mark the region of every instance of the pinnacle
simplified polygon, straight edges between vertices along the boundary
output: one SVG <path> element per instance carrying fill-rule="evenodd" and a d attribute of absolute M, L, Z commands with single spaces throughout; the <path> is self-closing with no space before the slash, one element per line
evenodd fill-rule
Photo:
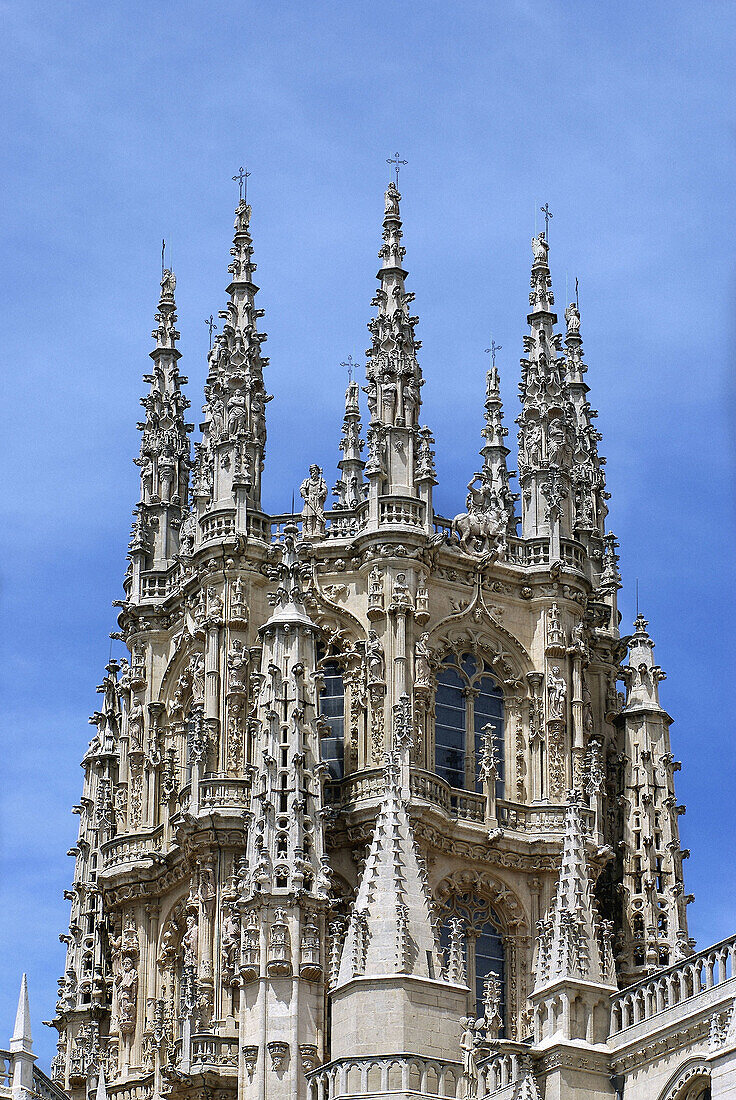
<path fill-rule="evenodd" d="M 433 924 L 432 902 L 425 883 L 415 845 L 413 829 L 399 787 L 399 768 L 397 754 L 388 754 L 386 758 L 385 797 L 376 821 L 372 843 L 358 891 L 353 916 L 346 938 L 341 961 L 338 985 L 346 984 L 355 974 L 351 966 L 355 953 L 354 947 L 367 923 L 368 933 L 363 973 L 367 976 L 403 973 L 426 977 L 437 977 L 443 972 L 443 963 L 436 945 Z"/>
<path fill-rule="evenodd" d="M 594 907 L 586 857 L 586 835 L 583 825 L 579 791 L 570 791 L 568 797 L 561 867 L 553 904 L 545 920 L 540 923 L 539 952 L 535 969 L 535 991 L 558 980 L 582 980 L 605 985 L 610 971 L 610 944 L 605 942 L 602 957 L 599 942 L 600 929 L 597 912 Z"/>
<path fill-rule="evenodd" d="M 25 972 L 22 977 L 19 995 L 15 1024 L 11 1041 L 11 1051 L 23 1051 L 30 1053 L 32 1049 L 32 1039 L 27 978 Z"/>

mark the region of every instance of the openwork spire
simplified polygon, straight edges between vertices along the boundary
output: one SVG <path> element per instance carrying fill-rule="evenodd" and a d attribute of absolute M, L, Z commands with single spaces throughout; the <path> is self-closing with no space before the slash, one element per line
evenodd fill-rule
<path fill-rule="evenodd" d="M 552 559 L 559 559 L 559 537 L 571 532 L 570 470 L 574 440 L 573 414 L 567 387 L 564 359 L 558 355 L 561 337 L 553 331 L 558 318 L 553 311 L 554 300 L 548 263 L 548 245 L 543 232 L 532 240 L 533 262 L 531 273 L 530 312 L 527 318 L 531 332 L 524 337 L 525 358 L 521 360 L 521 378 L 520 393 L 522 412 L 517 421 L 519 428 L 519 476 L 522 493 L 522 537 L 550 536 Z"/>
<path fill-rule="evenodd" d="M 322 816 L 323 767 L 320 762 L 315 643 L 317 628 L 304 607 L 301 570 L 296 543 L 297 527 L 290 525 L 285 529 L 280 561 L 268 570 L 277 587 L 272 595 L 273 613 L 260 631 L 262 646 L 260 673 L 253 679 L 256 690 L 255 717 L 251 724 L 255 744 L 251 807 L 254 822 L 248 833 L 242 891 L 246 901 L 258 895 L 303 896 L 324 900 L 329 890 L 330 880 L 326 857 Z"/>
<path fill-rule="evenodd" d="M 573 530 L 578 538 L 593 535 L 603 536 L 607 511 L 606 501 L 610 495 L 605 491 L 604 458 L 599 456 L 597 444 L 602 437 L 592 424 L 598 413 L 591 408 L 588 399 L 589 388 L 583 378 L 588 369 L 583 360 L 582 339 L 580 333 L 580 315 L 577 303 L 573 302 L 565 310 L 566 331 L 565 340 L 565 359 L 567 388 L 574 415 L 572 481 L 573 503 Z"/>
<path fill-rule="evenodd" d="M 365 465 L 362 456 L 364 442 L 361 437 L 362 427 L 359 403 L 359 384 L 351 380 L 348 385 L 345 397 L 345 412 L 340 443 L 342 457 L 338 464 L 341 475 L 333 490 L 338 507 L 344 509 L 354 509 L 363 501 L 363 472 Z"/>
<path fill-rule="evenodd" d="M 178 360 L 182 357 L 176 346 L 180 335 L 176 328 L 175 274 L 168 269 L 163 272 L 158 310 L 154 316 L 158 326 L 151 332 L 156 345 L 150 354 L 154 369 L 143 377 L 150 387 L 149 393 L 140 400 L 147 417 L 137 426 L 142 433 L 140 456 L 135 461 L 141 470 L 141 498 L 136 511 L 130 547 L 131 555 L 141 568 L 163 569 L 171 564 L 178 550 L 180 525 L 188 502 L 188 480 L 191 463 L 189 437 L 194 425 L 186 423 L 184 415 L 190 404 L 180 389 L 188 380 L 178 373 Z"/>
<path fill-rule="evenodd" d="M 472 553 L 484 555 L 492 552 L 500 558 L 506 554 L 508 536 L 515 536 L 518 522 L 515 513 L 515 501 L 519 497 L 511 493 L 507 463 L 508 450 L 504 441 L 509 431 L 503 425 L 503 413 L 498 370 L 495 363 L 495 343 L 491 365 L 486 375 L 485 426 L 481 433 L 485 443 L 480 452 L 483 462 L 481 469 L 474 474 L 467 488 L 466 513 L 457 517 L 454 522 L 463 549 Z"/>
<path fill-rule="evenodd" d="M 228 269 L 233 278 L 227 288 L 229 299 L 226 309 L 220 311 L 224 329 L 216 337 L 209 356 L 209 368 L 205 391 L 203 438 L 198 450 L 195 495 L 202 509 L 212 507 L 235 510 L 235 530 L 244 532 L 247 528 L 246 509 L 261 511 L 261 477 L 264 463 L 266 440 L 265 405 L 271 399 L 264 389 L 263 370 L 269 360 L 261 354 L 260 345 L 268 338 L 257 330 L 257 321 L 264 313 L 254 305 L 258 288 L 252 280 L 256 267 L 250 230 L 251 207 L 242 199 L 236 210 L 234 240 L 230 251 L 232 259 Z"/>
<path fill-rule="evenodd" d="M 537 958 L 535 964 L 535 994 L 545 987 L 562 980 L 577 980 L 600 985 L 615 985 L 615 975 L 611 944 L 611 929 L 607 924 L 601 928 L 593 901 L 586 857 L 586 835 L 583 824 L 579 793 L 571 790 L 567 807 L 561 869 L 553 904 L 545 919 L 541 921 Z"/>
<path fill-rule="evenodd" d="M 371 419 L 368 432 L 368 458 L 366 474 L 373 487 L 373 498 L 377 497 L 379 483 L 387 494 L 420 495 L 427 503 L 427 523 L 431 502 L 431 486 L 436 483 L 434 463 L 433 438 L 428 428 L 418 426 L 423 380 L 417 357 L 421 343 L 416 338 L 414 329 L 419 317 L 411 315 L 409 307 L 415 296 L 406 291 L 400 208 L 400 194 L 392 181 L 386 190 L 383 226 L 383 245 L 378 254 L 382 264 L 377 276 L 381 284 L 372 302 L 378 312 L 368 326 L 372 336 L 372 345 L 367 351 L 367 395 Z"/>

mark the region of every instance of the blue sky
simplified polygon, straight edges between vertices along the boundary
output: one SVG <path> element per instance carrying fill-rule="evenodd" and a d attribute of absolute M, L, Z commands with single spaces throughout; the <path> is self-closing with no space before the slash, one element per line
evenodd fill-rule
<path fill-rule="evenodd" d="M 75 840 L 82 757 L 115 622 L 110 602 L 120 596 L 131 511 L 137 497 L 137 423 L 158 288 L 161 237 L 166 236 L 176 273 L 183 370 L 198 423 L 208 339 L 204 319 L 224 304 L 238 165 L 247 163 L 271 393 L 265 499 L 272 511 L 284 510 L 313 460 L 334 475 L 345 379 L 340 362 L 366 348 L 388 157 L 397 149 L 409 162 L 401 181 L 408 267 L 423 339 L 424 417 L 437 437 L 440 513 L 458 512 L 479 446 L 487 345 L 492 334 L 499 344 L 507 425 L 513 429 L 535 212 L 545 201 L 552 207 L 551 263 L 558 306 L 578 276 L 588 375 L 612 492 L 610 525 L 621 541 L 623 630 L 633 617 L 635 579 L 667 679 L 661 697 L 673 717 L 679 800 L 689 803 L 681 838 L 693 854 L 686 866 L 692 932 L 702 946 L 736 931 L 733 697 L 734 148 L 733 73 L 736 9 L 732 3 L 638 2 L 344 2 L 33 3 L 3 3 L 1 133 L 3 196 L 0 224 L 5 281 L 2 314 L 5 401 L 0 656 L 5 753 L 0 886 L 0 1046 L 10 1037 L 21 969 L 28 969 L 36 1050 L 47 1067 L 55 1035 L 39 1023 L 53 1014 L 72 864 L 63 854 Z"/>

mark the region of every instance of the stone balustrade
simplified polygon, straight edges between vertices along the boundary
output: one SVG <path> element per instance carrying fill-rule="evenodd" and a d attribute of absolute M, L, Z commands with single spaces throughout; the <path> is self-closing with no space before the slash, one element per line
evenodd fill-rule
<path fill-rule="evenodd" d="M 309 1100 L 337 1100 L 341 1098 L 393 1093 L 443 1097 L 453 1100 L 457 1094 L 462 1072 L 460 1063 L 421 1058 L 407 1053 L 390 1056 L 369 1056 L 330 1063 L 308 1074 Z"/>
<path fill-rule="evenodd" d="M 192 1070 L 196 1072 L 204 1072 L 209 1069 L 231 1069 L 237 1072 L 238 1064 L 238 1037 L 229 1037 L 211 1034 L 197 1034 L 192 1037 L 190 1059 Z"/>
<path fill-rule="evenodd" d="M 395 496 L 397 497 L 380 497 L 379 502 L 379 523 L 382 524 L 415 527 L 422 527 L 425 504 L 415 498 Z"/>
<path fill-rule="evenodd" d="M 478 1088 L 477 1093 L 479 1100 L 486 1096 L 500 1097 L 516 1095 L 516 1087 L 523 1078 L 529 1058 L 528 1050 L 516 1044 L 504 1043 L 502 1040 L 499 1050 L 493 1052 L 490 1057 L 480 1062 L 478 1069 Z"/>
<path fill-rule="evenodd" d="M 219 810 L 224 812 L 245 810 L 249 807 L 251 780 L 247 778 L 216 777 L 201 780 L 199 784 L 199 803 L 201 812 L 211 813 Z"/>
<path fill-rule="evenodd" d="M 114 838 L 101 846 L 101 851 L 103 863 L 102 870 L 106 872 L 126 864 L 131 863 L 144 859 L 150 859 L 161 853 L 163 834 L 163 825 L 156 828 L 135 833 L 128 833 Z"/>
<path fill-rule="evenodd" d="M 659 972 L 651 978 L 646 978 L 613 996 L 611 1006 L 611 1036 L 616 1035 L 635 1025 L 688 1000 L 693 999 L 736 977 L 736 934 Z"/>
<path fill-rule="evenodd" d="M 458 820 L 483 824 L 485 819 L 485 795 L 454 788 L 434 773 L 421 769 L 411 768 L 410 785 L 412 805 L 425 803 L 441 810 L 450 817 Z M 524 804 L 498 799 L 496 805 L 498 824 L 504 829 L 543 838 L 550 835 L 561 836 L 565 826 L 565 806 L 550 804 Z M 328 784 L 327 797 L 331 805 L 347 808 L 363 802 L 381 800 L 384 789 L 384 770 L 373 768 L 347 776 L 342 781 Z M 593 811 L 583 809 L 581 815 L 585 829 L 592 835 L 594 816 Z"/>

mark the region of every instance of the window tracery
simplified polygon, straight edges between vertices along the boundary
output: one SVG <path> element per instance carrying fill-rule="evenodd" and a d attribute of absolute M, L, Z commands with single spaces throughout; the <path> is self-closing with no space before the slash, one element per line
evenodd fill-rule
<path fill-rule="evenodd" d="M 501 989 L 500 1014 L 505 1026 L 506 1016 L 506 959 L 500 920 L 486 898 L 476 893 L 451 895 L 443 907 L 440 940 L 446 951 L 449 945 L 450 922 L 455 919 L 461 920 L 465 949 L 465 960 L 467 980 L 475 999 L 475 1013 L 477 1018 L 483 1018 L 485 1011 L 485 980 L 492 971 L 497 976 Z M 506 1034 L 502 1027 L 501 1038 Z"/>

